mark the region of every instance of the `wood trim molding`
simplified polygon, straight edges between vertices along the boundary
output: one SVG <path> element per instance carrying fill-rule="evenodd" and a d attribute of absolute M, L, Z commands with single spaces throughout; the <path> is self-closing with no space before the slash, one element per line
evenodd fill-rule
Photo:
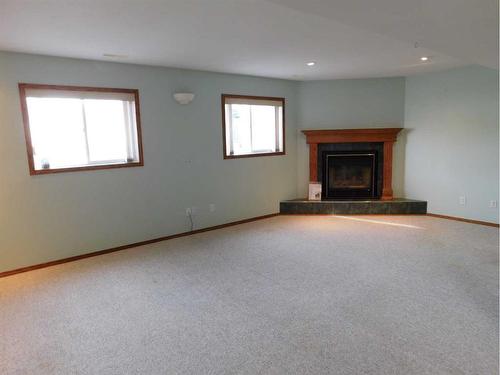
<path fill-rule="evenodd" d="M 498 228 L 500 228 L 500 224 L 495 223 L 491 222 L 476 220 L 468 219 L 464 218 L 445 215 L 429 213 L 427 213 L 427 216 L 444 219 L 452 220 L 457 221 L 474 224 L 483 225 Z"/>
<path fill-rule="evenodd" d="M 286 139 L 285 134 L 286 128 L 285 123 L 285 98 L 281 97 L 252 96 L 245 95 L 226 94 L 221 94 L 221 104 L 222 126 L 223 157 L 223 159 L 236 159 L 257 157 L 270 156 L 277 156 L 286 154 Z M 226 117 L 225 104 L 226 100 L 231 98 L 242 99 L 258 100 L 262 100 L 279 101 L 282 103 L 282 133 L 283 151 L 260 153 L 237 155 L 227 155 L 226 140 Z"/>
<path fill-rule="evenodd" d="M 369 142 L 380 142 L 384 144 L 383 184 L 383 188 L 381 196 L 382 200 L 393 200 L 392 179 L 392 170 L 393 148 L 394 142 L 396 142 L 398 134 L 403 128 L 371 128 L 369 129 L 338 129 L 316 130 L 301 130 L 306 137 L 306 142 L 309 146 L 309 182 L 317 182 L 317 152 L 318 144 L 327 143 L 346 143 Z"/>
<path fill-rule="evenodd" d="M 368 129 L 338 129 L 316 130 L 302 130 L 302 133 L 306 135 L 306 141 L 308 144 L 315 143 L 340 143 L 363 142 L 396 142 L 398 133 L 403 129 L 401 128 L 370 128 Z"/>
<path fill-rule="evenodd" d="M 384 200 L 392 200 L 393 196 L 392 181 L 392 176 L 393 154 L 393 149 L 394 141 L 385 141 L 383 144 L 383 176 L 382 181 L 383 179 L 383 185 L 381 199 Z"/>
<path fill-rule="evenodd" d="M 169 240 L 171 239 L 183 237 L 233 226 L 255 221 L 266 219 L 281 215 L 278 213 L 270 214 L 241 220 L 191 231 L 171 235 L 138 242 L 102 250 L 61 259 L 35 265 L 2 272 L 0 272 L 0 278 L 11 276 L 17 274 L 62 264 L 119 251 L 145 245 Z M 429 213 L 418 216 L 427 216 L 458 221 L 463 222 L 482 225 L 499 228 L 500 224 L 483 221 L 473 220 L 457 217 Z M 312 216 L 308 214 L 285 214 L 288 216 Z M 333 216 L 330 214 L 318 214 L 325 216 Z M 393 216 L 409 216 L 407 215 L 390 215 Z"/>
<path fill-rule="evenodd" d="M 309 181 L 315 183 L 313 182 L 317 182 L 318 178 L 317 173 L 317 157 L 318 145 L 317 143 L 313 143 L 309 145 L 309 166 L 310 174 Z"/>
<path fill-rule="evenodd" d="M 177 238 L 215 230 L 246 223 L 266 219 L 280 215 L 279 213 L 275 213 L 227 223 L 191 231 L 179 233 L 171 235 L 133 243 L 111 248 L 79 255 L 52 261 L 16 269 L 8 271 L 0 272 L 0 278 L 35 270 L 49 267 L 88 258 L 128 249 L 145 245 Z"/>
<path fill-rule="evenodd" d="M 81 171 L 136 167 L 144 166 L 143 147 L 142 138 L 139 91 L 135 89 L 95 87 L 79 86 L 57 85 L 25 83 L 18 83 L 25 138 L 27 152 L 29 171 L 29 175 L 38 175 L 58 173 Z M 137 132 L 138 153 L 139 161 L 135 162 L 114 164 L 107 164 L 88 166 L 74 167 L 53 169 L 41 170 L 36 170 L 34 165 L 33 152 L 26 99 L 26 89 L 58 90 L 88 92 L 97 92 L 120 93 L 133 94 L 135 101 L 136 126 Z"/>

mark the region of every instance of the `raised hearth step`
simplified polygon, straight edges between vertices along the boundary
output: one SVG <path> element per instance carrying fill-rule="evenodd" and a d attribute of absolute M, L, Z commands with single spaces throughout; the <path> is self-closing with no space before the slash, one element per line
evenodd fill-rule
<path fill-rule="evenodd" d="M 312 201 L 305 199 L 299 199 L 283 201 L 280 202 L 280 214 L 338 214 L 342 215 L 355 214 L 427 214 L 427 202 L 425 201 L 397 198 L 391 200 L 336 200 Z"/>

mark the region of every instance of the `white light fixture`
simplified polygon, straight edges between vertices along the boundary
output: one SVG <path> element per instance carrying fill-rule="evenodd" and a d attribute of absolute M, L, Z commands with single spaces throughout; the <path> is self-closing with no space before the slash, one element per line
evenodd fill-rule
<path fill-rule="evenodd" d="M 184 105 L 188 104 L 194 99 L 195 95 L 192 93 L 174 93 L 173 96 L 174 98 L 179 104 Z"/>
<path fill-rule="evenodd" d="M 423 56 L 419 59 L 424 62 L 425 62 L 429 60 L 429 57 L 425 56 Z"/>
<path fill-rule="evenodd" d="M 124 59 L 128 58 L 128 55 L 118 54 L 105 53 L 104 52 L 103 57 L 115 59 Z"/>
<path fill-rule="evenodd" d="M 312 61 L 310 62 L 309 62 L 305 65 L 310 66 L 314 66 L 316 63 Z"/>

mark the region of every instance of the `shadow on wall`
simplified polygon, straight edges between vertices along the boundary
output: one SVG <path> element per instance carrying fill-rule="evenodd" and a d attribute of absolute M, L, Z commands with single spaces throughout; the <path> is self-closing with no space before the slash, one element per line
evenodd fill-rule
<path fill-rule="evenodd" d="M 405 188 L 405 170 L 406 152 L 407 134 L 413 130 L 405 128 L 404 127 L 398 135 L 397 140 L 394 145 L 393 170 L 393 185 L 394 197 L 403 198 L 412 198 L 404 196 Z"/>

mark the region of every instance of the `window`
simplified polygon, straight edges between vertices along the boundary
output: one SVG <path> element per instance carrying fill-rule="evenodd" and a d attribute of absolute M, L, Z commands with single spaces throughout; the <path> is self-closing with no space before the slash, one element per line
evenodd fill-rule
<path fill-rule="evenodd" d="M 138 90 L 128 89 L 114 89 L 30 84 L 19 84 L 25 131 L 30 175 L 83 170 L 138 166 L 143 166 L 139 111 L 139 103 Z"/>
<path fill-rule="evenodd" d="M 222 94 L 223 136 L 224 159 L 258 156 L 281 155 L 285 154 L 284 145 L 284 98 L 260 97 L 250 96 L 230 95 Z"/>

